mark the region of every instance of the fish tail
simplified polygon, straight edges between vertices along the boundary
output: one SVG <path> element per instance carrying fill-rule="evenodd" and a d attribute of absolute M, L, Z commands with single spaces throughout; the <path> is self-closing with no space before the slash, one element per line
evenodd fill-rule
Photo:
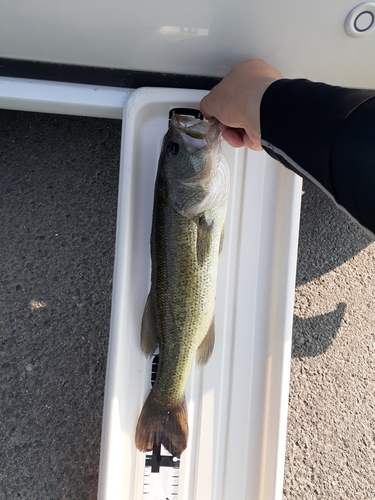
<path fill-rule="evenodd" d="M 136 447 L 143 452 L 149 451 L 156 447 L 161 443 L 172 455 L 179 455 L 186 449 L 188 438 L 188 433 L 187 410 L 185 397 L 176 405 L 168 410 L 160 410 L 154 400 L 152 390 L 145 402 L 137 423 L 135 439 Z"/>

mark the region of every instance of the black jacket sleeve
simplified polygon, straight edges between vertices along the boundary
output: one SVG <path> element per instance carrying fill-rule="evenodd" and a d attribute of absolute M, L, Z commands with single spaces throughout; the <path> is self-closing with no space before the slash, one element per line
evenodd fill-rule
<path fill-rule="evenodd" d="M 264 94 L 261 105 L 261 123 L 262 145 L 266 152 L 300 175 L 311 180 L 334 198 L 337 204 L 351 215 L 365 228 L 374 234 L 375 230 L 375 90 L 347 89 L 301 79 L 295 80 L 282 79 L 273 83 Z"/>

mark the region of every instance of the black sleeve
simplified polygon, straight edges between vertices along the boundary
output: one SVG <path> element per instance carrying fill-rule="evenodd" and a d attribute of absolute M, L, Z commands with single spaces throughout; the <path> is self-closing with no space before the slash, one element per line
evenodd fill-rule
<path fill-rule="evenodd" d="M 308 178 L 334 198 L 337 204 L 346 211 L 370 232 L 375 233 L 375 90 L 348 89 L 304 80 L 289 80 L 283 79 L 273 83 L 264 94 L 261 105 L 261 143 L 266 152 L 303 177 Z"/>

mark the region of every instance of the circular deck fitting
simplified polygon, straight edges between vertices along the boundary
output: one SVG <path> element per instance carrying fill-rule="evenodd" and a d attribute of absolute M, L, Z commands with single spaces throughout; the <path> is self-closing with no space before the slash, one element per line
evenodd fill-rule
<path fill-rule="evenodd" d="M 375 2 L 366 2 L 357 6 L 351 10 L 346 19 L 344 27 L 346 32 L 349 36 L 357 38 L 365 36 L 369 34 L 375 30 Z"/>

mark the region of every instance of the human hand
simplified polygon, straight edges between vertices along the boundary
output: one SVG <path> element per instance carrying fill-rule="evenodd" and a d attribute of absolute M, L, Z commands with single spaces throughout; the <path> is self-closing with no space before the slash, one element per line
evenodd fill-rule
<path fill-rule="evenodd" d="M 227 74 L 219 84 L 214 87 L 208 95 L 203 98 L 200 104 L 200 110 L 206 118 L 215 117 L 221 124 L 222 136 L 231 146 L 236 147 L 246 146 L 255 151 L 263 150 L 260 143 L 261 136 L 260 125 L 260 106 L 263 95 L 267 88 L 275 81 L 284 77 L 280 72 L 260 59 L 251 59 L 236 66 Z"/>

